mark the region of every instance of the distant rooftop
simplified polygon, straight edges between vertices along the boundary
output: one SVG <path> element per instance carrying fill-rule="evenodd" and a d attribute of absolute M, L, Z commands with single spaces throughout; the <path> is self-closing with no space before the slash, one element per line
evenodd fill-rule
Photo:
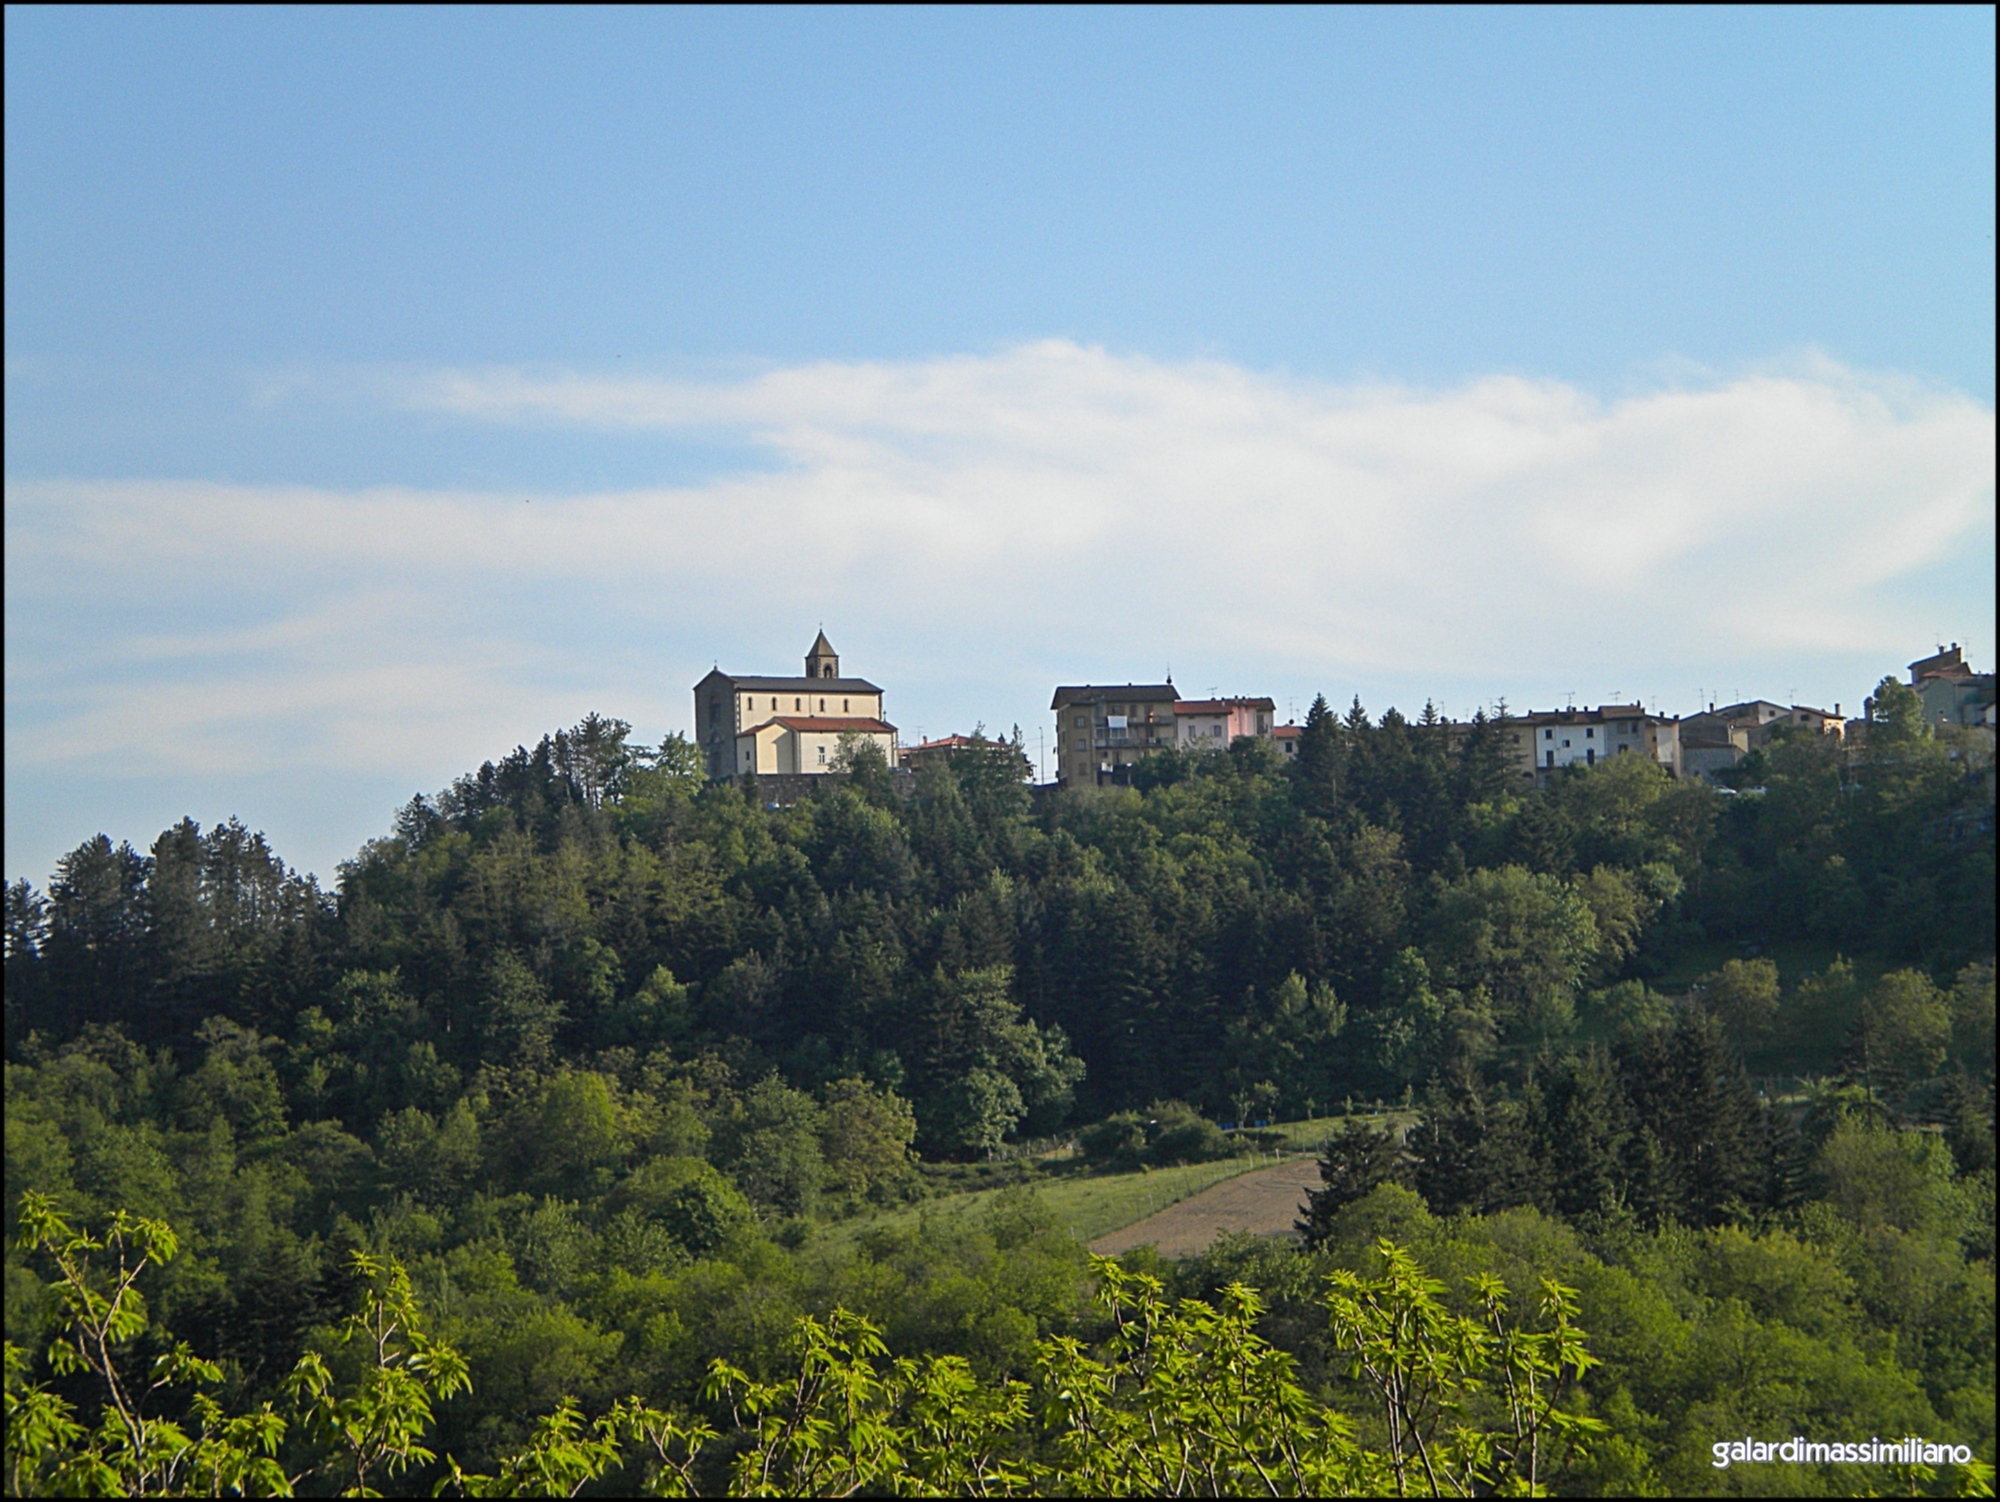
<path fill-rule="evenodd" d="M 1160 684 L 1078 685 L 1064 685 L 1057 688 L 1050 707 L 1055 710 L 1070 702 L 1093 701 L 1101 698 L 1145 701 L 1178 700 L 1178 692 L 1171 683 Z"/>
<path fill-rule="evenodd" d="M 1175 702 L 1176 715 L 1213 714 L 1225 714 L 1236 707 L 1275 712 L 1275 702 L 1269 698 L 1240 697 L 1204 700 L 1184 700 Z"/>
<path fill-rule="evenodd" d="M 773 725 L 796 731 L 827 733 L 857 732 L 862 733 L 895 733 L 896 727 L 883 720 L 864 717 L 839 717 L 785 716 L 781 715 L 770 718 L 739 733 L 743 735 L 753 734 Z"/>
<path fill-rule="evenodd" d="M 726 674 L 719 671 L 708 676 L 726 679 L 737 690 L 756 692 L 777 692 L 833 694 L 842 693 L 882 693 L 881 689 L 871 682 L 857 678 L 757 677 L 749 677 Z"/>

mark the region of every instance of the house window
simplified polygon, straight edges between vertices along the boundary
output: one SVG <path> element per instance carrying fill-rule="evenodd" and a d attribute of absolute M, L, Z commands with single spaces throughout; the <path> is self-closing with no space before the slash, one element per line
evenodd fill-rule
<path fill-rule="evenodd" d="M 843 699 L 843 713 L 851 713 L 850 704 L 847 699 Z"/>
<path fill-rule="evenodd" d="M 1561 741 L 1561 746 L 1566 749 L 1571 747 L 1571 739 L 1566 738 Z"/>
<path fill-rule="evenodd" d="M 1586 738 L 1594 738 L 1594 727 L 1586 728 Z"/>
<path fill-rule="evenodd" d="M 1553 739 L 1553 729 L 1545 729 L 1544 734 L 1545 741 Z"/>
<path fill-rule="evenodd" d="M 1555 752 L 1551 750 L 1546 753 L 1546 759 L 1545 764 L 1547 768 L 1553 769 L 1555 764 Z"/>
<path fill-rule="evenodd" d="M 794 704 L 795 712 L 802 710 L 802 699 L 795 697 L 795 702 Z"/>
<path fill-rule="evenodd" d="M 825 709 L 825 700 L 821 698 L 818 702 L 819 712 L 824 713 Z"/>
<path fill-rule="evenodd" d="M 1087 723 L 1087 717 L 1079 715 L 1074 718 L 1075 727 L 1080 729 L 1085 727 Z"/>
<path fill-rule="evenodd" d="M 818 747 L 818 762 L 823 766 L 826 761 L 826 747 L 822 742 Z"/>
<path fill-rule="evenodd" d="M 1081 752 L 1088 750 L 1088 741 L 1086 737 L 1077 737 L 1075 743 L 1075 749 Z"/>
<path fill-rule="evenodd" d="M 771 700 L 771 711 L 775 713 L 778 708 L 778 700 L 774 695 Z"/>
<path fill-rule="evenodd" d="M 1592 748 L 1587 750 L 1587 764 L 1594 765 L 1595 757 L 1595 750 Z"/>

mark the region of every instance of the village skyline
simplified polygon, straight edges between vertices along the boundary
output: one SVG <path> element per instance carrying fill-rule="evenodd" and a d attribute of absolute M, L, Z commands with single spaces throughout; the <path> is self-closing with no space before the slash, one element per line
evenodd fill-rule
<path fill-rule="evenodd" d="M 1297 720 L 1317 693 L 1380 711 L 1633 702 L 1660 714 L 1753 699 L 1853 708 L 1880 677 L 1951 641 L 1984 666 L 1994 656 L 1993 15 L 1981 10 L 1738 12 L 552 12 L 79 11 L 7 10 L 6 869 L 39 880 L 84 831 L 141 841 L 177 818 L 244 819 L 325 879 L 411 795 L 592 711 L 628 719 L 641 739 L 694 732 L 686 688 L 711 669 L 785 672 L 816 624 L 894 693 L 891 718 L 912 737 L 1036 726 L 1057 683 L 1174 681 L 1192 695 L 1263 694 Z"/>

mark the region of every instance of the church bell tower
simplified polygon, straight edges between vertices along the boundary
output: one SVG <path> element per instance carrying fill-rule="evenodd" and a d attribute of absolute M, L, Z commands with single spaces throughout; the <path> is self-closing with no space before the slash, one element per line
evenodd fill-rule
<path fill-rule="evenodd" d="M 805 659 L 806 677 L 815 679 L 839 677 L 839 659 L 822 628 Z"/>

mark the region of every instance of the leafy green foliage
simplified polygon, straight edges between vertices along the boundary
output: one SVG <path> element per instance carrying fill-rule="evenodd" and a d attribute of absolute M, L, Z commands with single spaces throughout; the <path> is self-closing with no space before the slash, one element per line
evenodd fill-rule
<path fill-rule="evenodd" d="M 1336 1356 L 1348 1360 L 1350 1376 L 1365 1377 L 1378 1394 L 1388 1439 L 1387 1458 L 1399 1496 L 1417 1488 L 1431 1495 L 1474 1495 L 1514 1489 L 1530 1494 L 1580 1456 L 1587 1436 L 1605 1431 L 1605 1422 L 1562 1409 L 1564 1393 L 1596 1363 L 1577 1327 L 1577 1292 L 1543 1278 L 1539 1309 L 1549 1328 L 1526 1332 L 1507 1320 L 1507 1288 L 1489 1273 L 1472 1278 L 1478 1313 L 1454 1316 L 1437 1300 L 1445 1286 L 1423 1275 L 1407 1251 L 1385 1240 L 1378 1244 L 1385 1273 L 1372 1281 L 1344 1271 L 1333 1274 L 1332 1343 Z M 1502 1402 L 1500 1422 L 1481 1425 L 1471 1413 L 1472 1401 L 1484 1390 Z"/>
<path fill-rule="evenodd" d="M 1393 1471 L 1388 1420 L 1336 1356 L 1318 1290 L 1333 1270 L 1380 1281 L 1382 1237 L 1407 1246 L 1447 1289 L 1431 1297 L 1478 1384 L 1412 1401 L 1399 1432 L 1475 1430 L 1437 1484 L 1500 1487 L 1561 1461 L 1560 1424 L 1499 1400 L 1507 1357 L 1473 1277 L 1572 1285 L 1601 1364 L 1568 1376 L 1559 1409 L 1608 1424 L 1556 1484 L 1581 1491 L 1714 1489 L 1698 1460 L 1704 1426 L 1869 1424 L 1992 1443 L 1992 799 L 1974 748 L 1930 730 L 1893 693 L 1867 740 L 1774 736 L 1732 799 L 1628 757 L 1530 789 L 1512 774 L 1496 724 L 1315 708 L 1298 765 L 1276 766 L 1253 745 L 1167 764 L 1133 788 L 1026 793 L 1016 738 L 900 778 L 867 754 L 789 808 L 704 783 L 692 747 L 636 748 L 621 723 L 596 716 L 410 803 L 323 896 L 240 826 L 177 825 L 144 851 L 92 839 L 65 860 L 47 894 L 13 882 L 6 903 L 8 1213 L 59 1199 L 99 1245 L 70 1249 L 76 1284 L 113 1300 L 119 1265 L 141 1268 L 91 1365 L 53 1366 L 50 1343 L 90 1339 L 49 1236 L 7 1255 L 10 1453 L 21 1487 L 299 1488 L 716 1490 L 765 1417 L 796 1401 L 801 1316 L 825 1335 L 824 1381 L 883 1383 L 863 1402 L 945 1489 L 1049 1487 L 1068 1430 L 1049 1427 L 1041 1382 L 1050 1341 L 1076 1342 L 1077 1412 L 1102 1428 L 1192 1420 L 1111 1345 L 1130 1319 L 1166 1332 L 1145 1358 L 1188 1370 L 1214 1350 L 1346 1410 L 1352 1433 L 1315 1430 L 1319 1473 L 1246 1418 L 1245 1448 L 1090 1460 L 1103 1486 L 1262 1484 L 1255 1463 L 1332 1486 L 1355 1446 Z M 1414 1123 L 1402 1151 L 1368 1132 L 1339 1138 L 1306 1218 L 1312 1247 L 1227 1246 L 1169 1276 L 1209 1312 L 1177 1325 L 1165 1292 L 1092 1310 L 1084 1253 L 1024 1191 L 966 1218 L 924 1197 L 959 1185 L 1201 1160 L 1241 1145 L 1213 1125 L 1401 1096 Z M 739 1432 L 700 1394 L 715 1361 L 787 1396 Z M 906 1381 L 840 1308 L 917 1366 Z M 857 1430 L 852 1475 L 886 1453 Z M 917 1199 L 893 1227 L 848 1221 Z M 1266 1290 L 1253 1312 L 1224 1296 L 1233 1282 Z M 1521 1332 L 1548 1335 L 1557 1316 L 1536 1304 Z M 171 1259 L 140 1223 L 178 1228 Z"/>

